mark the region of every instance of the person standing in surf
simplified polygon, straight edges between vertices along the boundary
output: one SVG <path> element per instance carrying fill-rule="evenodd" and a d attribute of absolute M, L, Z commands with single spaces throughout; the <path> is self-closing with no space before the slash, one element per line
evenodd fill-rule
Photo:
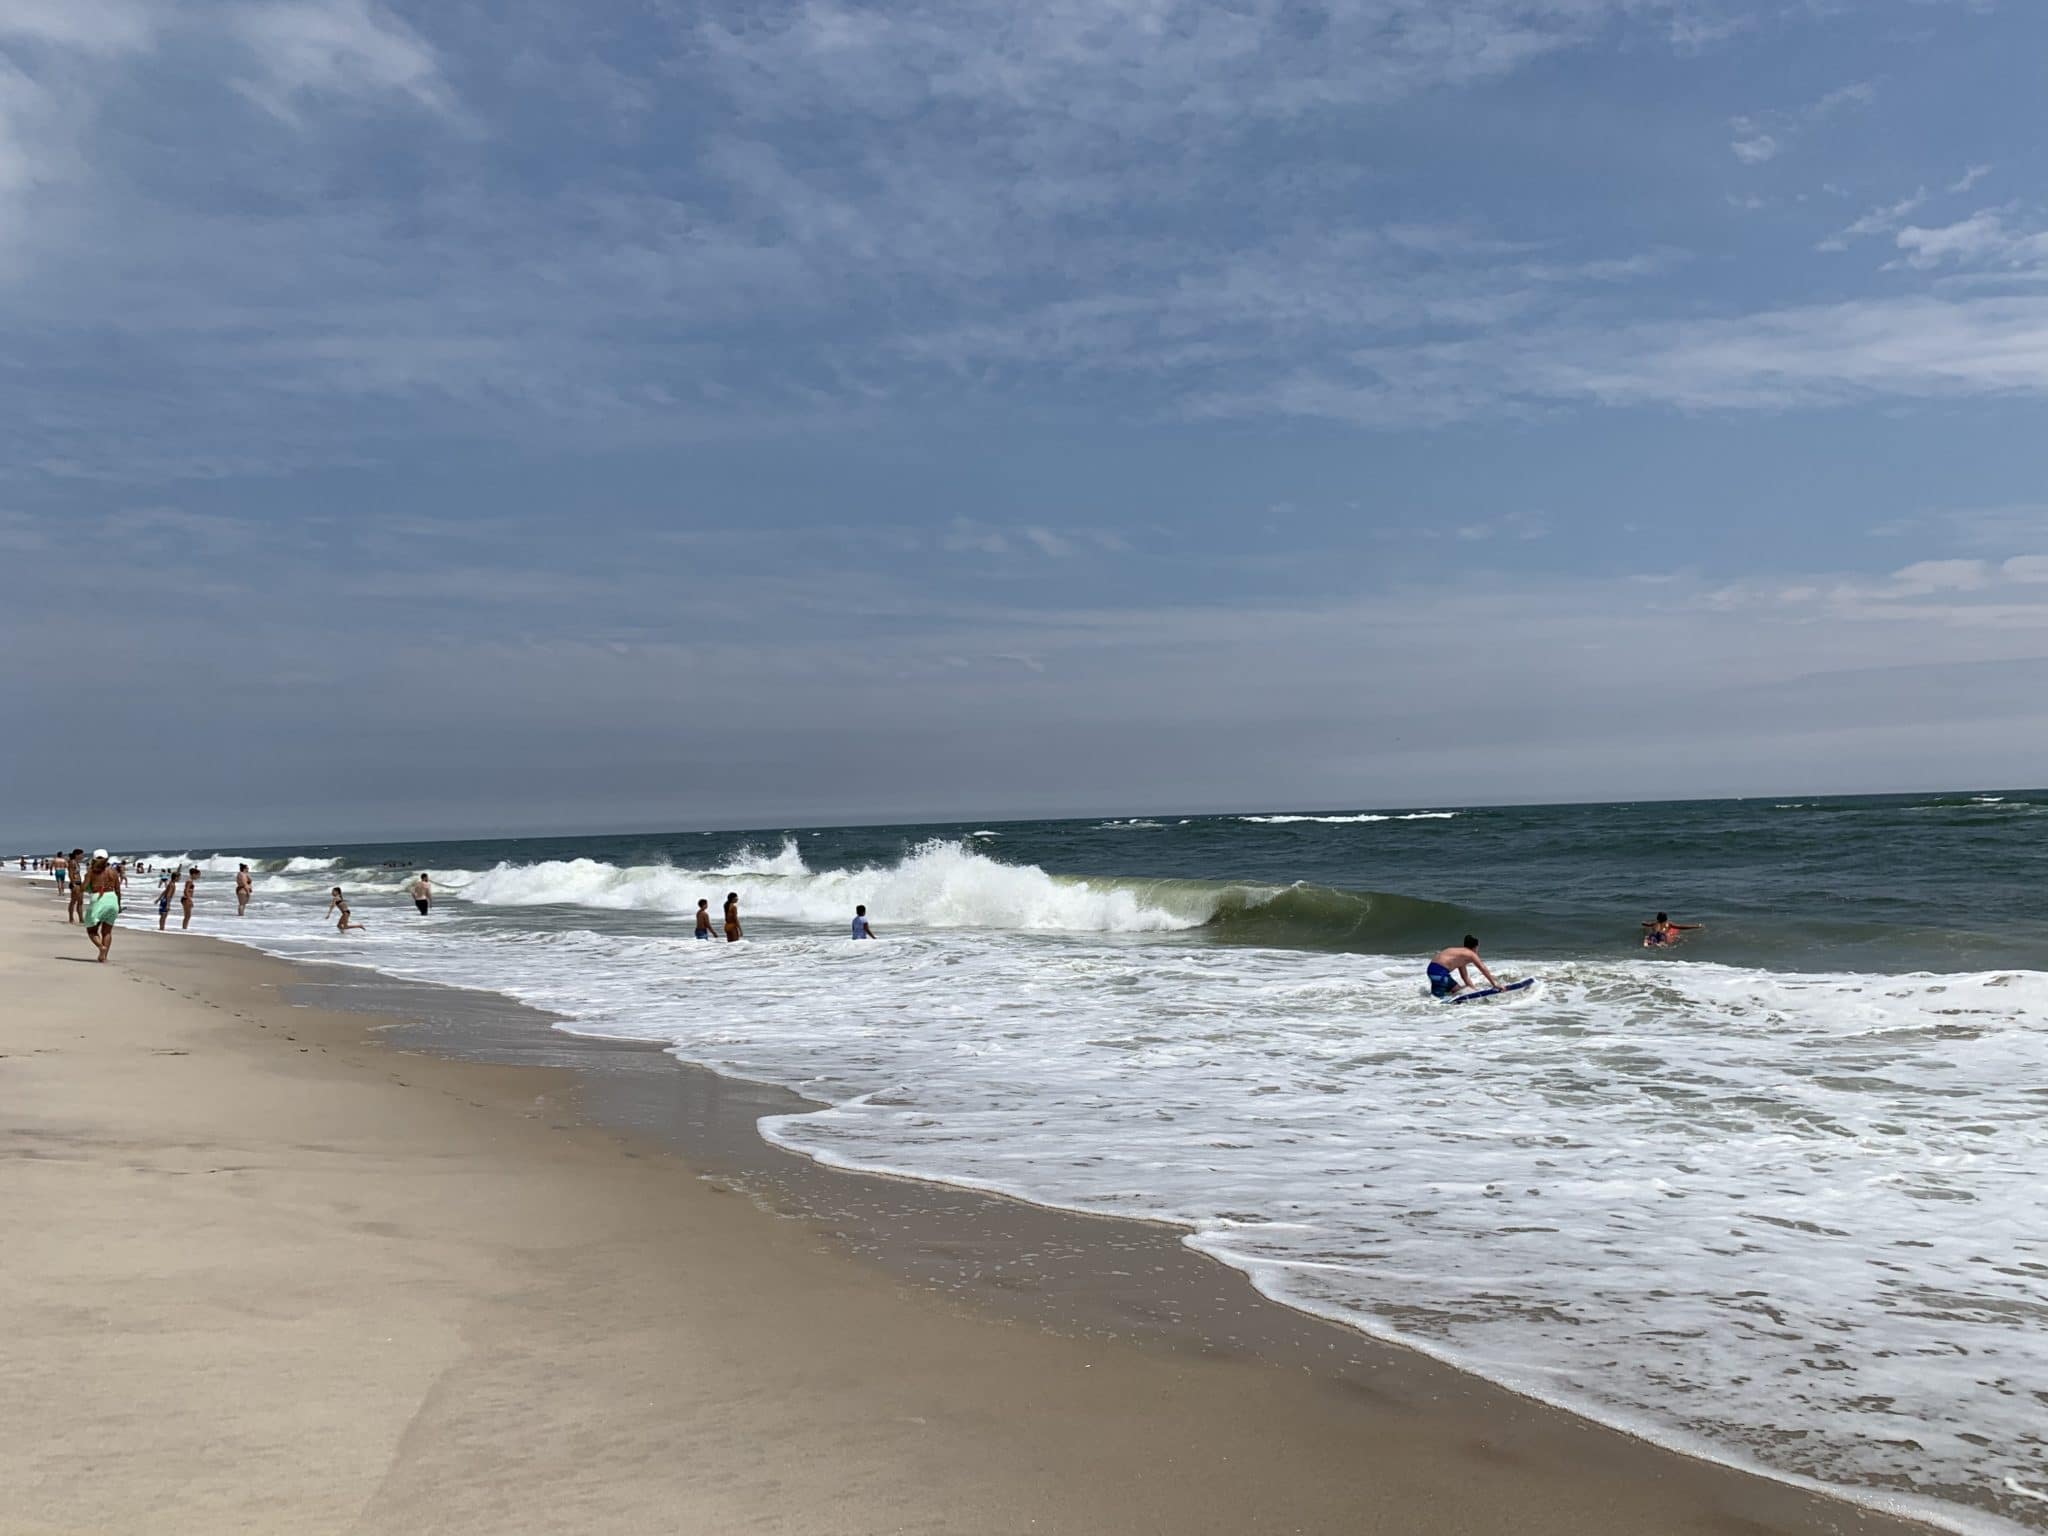
<path fill-rule="evenodd" d="M 430 911 L 433 892 L 430 878 L 427 872 L 422 871 L 408 889 L 420 915 L 427 915 Z"/>
<path fill-rule="evenodd" d="M 724 928 L 726 940 L 730 942 L 738 942 L 743 936 L 739 915 L 739 897 L 737 892 L 729 892 L 724 904 Z"/>
<path fill-rule="evenodd" d="M 106 850 L 96 850 L 85 878 L 87 902 L 82 919 L 86 925 L 87 935 L 97 949 L 99 962 L 103 963 L 107 960 L 120 907 L 121 873 L 110 863 Z"/>
<path fill-rule="evenodd" d="M 237 903 L 237 917 L 245 915 L 247 906 L 253 892 L 253 881 L 247 863 L 240 863 L 234 886 Z"/>
<path fill-rule="evenodd" d="M 714 936 L 713 923 L 708 910 L 708 899 L 700 899 L 695 916 L 694 937 L 698 940 L 712 940 Z"/>
<path fill-rule="evenodd" d="M 160 932 L 166 930 L 169 908 L 176 896 L 179 878 L 177 869 L 173 868 L 162 876 L 158 890 L 159 928 Z"/>
<path fill-rule="evenodd" d="M 195 865 L 190 867 L 183 889 L 181 899 L 182 916 L 181 931 L 188 930 L 192 914 L 197 882 L 201 874 L 201 868 Z"/>
<path fill-rule="evenodd" d="M 1439 952 L 1428 964 L 1426 972 L 1432 996 L 1438 999 L 1445 999 L 1476 986 L 1469 972 L 1476 967 L 1489 985 L 1498 989 L 1500 984 L 1480 958 L 1478 951 L 1479 939 L 1469 934 L 1464 937 L 1462 946 L 1449 947 Z"/>
<path fill-rule="evenodd" d="M 865 904 L 857 906 L 852 922 L 851 938 L 855 940 L 870 939 L 877 937 L 868 920 Z"/>

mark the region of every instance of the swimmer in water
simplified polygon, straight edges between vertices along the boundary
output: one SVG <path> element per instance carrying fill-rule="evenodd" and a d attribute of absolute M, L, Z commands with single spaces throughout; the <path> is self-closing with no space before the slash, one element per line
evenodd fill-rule
<path fill-rule="evenodd" d="M 1469 934 L 1464 937 L 1462 946 L 1449 947 L 1439 952 L 1428 964 L 1426 972 L 1432 996 L 1438 999 L 1445 999 L 1476 986 L 1469 973 L 1475 966 L 1489 985 L 1497 989 L 1501 985 L 1479 957 L 1478 950 L 1479 939 Z"/>
<path fill-rule="evenodd" d="M 1641 924 L 1643 931 L 1642 946 L 1646 948 L 1672 946 L 1678 943 L 1682 934 L 1699 930 L 1704 926 L 1673 923 L 1665 912 L 1658 912 L 1653 920 Z"/>
<path fill-rule="evenodd" d="M 865 904 L 857 906 L 852 922 L 851 936 L 854 940 L 871 939 L 877 937 L 868 920 Z"/>
<path fill-rule="evenodd" d="M 708 899 L 700 899 L 695 916 L 694 937 L 698 940 L 710 940 L 714 938 L 713 924 L 708 909 Z"/>
<path fill-rule="evenodd" d="M 739 913 L 739 898 L 737 892 L 730 892 L 724 904 L 724 926 L 725 936 L 728 942 L 738 942 L 743 936 Z"/>
<path fill-rule="evenodd" d="M 234 887 L 237 903 L 237 916 L 244 916 L 253 891 L 253 881 L 247 863 L 241 863 L 235 881 Z"/>

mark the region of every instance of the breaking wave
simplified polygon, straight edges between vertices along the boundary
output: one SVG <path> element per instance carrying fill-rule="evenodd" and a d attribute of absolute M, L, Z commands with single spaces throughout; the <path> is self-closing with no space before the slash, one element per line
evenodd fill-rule
<path fill-rule="evenodd" d="M 1050 932 L 1157 933 L 1201 929 L 1230 942 L 1317 948 L 1410 947 L 1466 920 L 1457 907 L 1384 893 L 1342 891 L 1322 886 L 1054 875 L 1035 865 L 1003 863 L 962 842 L 935 840 L 919 845 L 894 864 L 812 871 L 792 839 L 773 855 L 745 849 L 724 864 L 704 870 L 661 864 L 619 866 L 591 858 L 502 865 L 466 878 L 451 871 L 449 887 L 470 902 L 507 907 L 557 905 L 689 915 L 704 898 L 719 906 L 727 889 L 739 891 L 744 912 L 758 917 L 808 923 L 837 923 L 863 902 L 881 919 L 927 927 Z"/>

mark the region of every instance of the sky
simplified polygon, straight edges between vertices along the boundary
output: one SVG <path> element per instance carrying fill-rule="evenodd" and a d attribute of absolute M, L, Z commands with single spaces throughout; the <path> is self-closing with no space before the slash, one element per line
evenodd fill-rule
<path fill-rule="evenodd" d="M 802 0 L 0 0 L 0 841 L 269 841 L 1210 809 L 1538 801 L 2040 784 L 2048 751 L 2048 150 L 2039 87 L 2048 9 L 2029 0 Z"/>

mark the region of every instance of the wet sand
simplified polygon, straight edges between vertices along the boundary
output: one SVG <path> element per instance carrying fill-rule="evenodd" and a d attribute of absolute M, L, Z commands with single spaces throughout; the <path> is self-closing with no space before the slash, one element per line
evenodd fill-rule
<path fill-rule="evenodd" d="M 9 1240 L 7 1386 L 0 1404 L 0 1532 L 1099 1532 L 1902 1533 L 1924 1528 L 1649 1446 L 1259 1298 L 1242 1276 L 1183 1248 L 1170 1227 L 1061 1213 L 945 1187 L 827 1170 L 761 1143 L 753 1119 L 800 1102 L 642 1050 L 570 1039 L 505 1000 L 271 960 L 234 946 L 125 925 L 104 967 L 48 890 L 0 883 L 0 1083 L 7 1108 L 0 1209 Z"/>

